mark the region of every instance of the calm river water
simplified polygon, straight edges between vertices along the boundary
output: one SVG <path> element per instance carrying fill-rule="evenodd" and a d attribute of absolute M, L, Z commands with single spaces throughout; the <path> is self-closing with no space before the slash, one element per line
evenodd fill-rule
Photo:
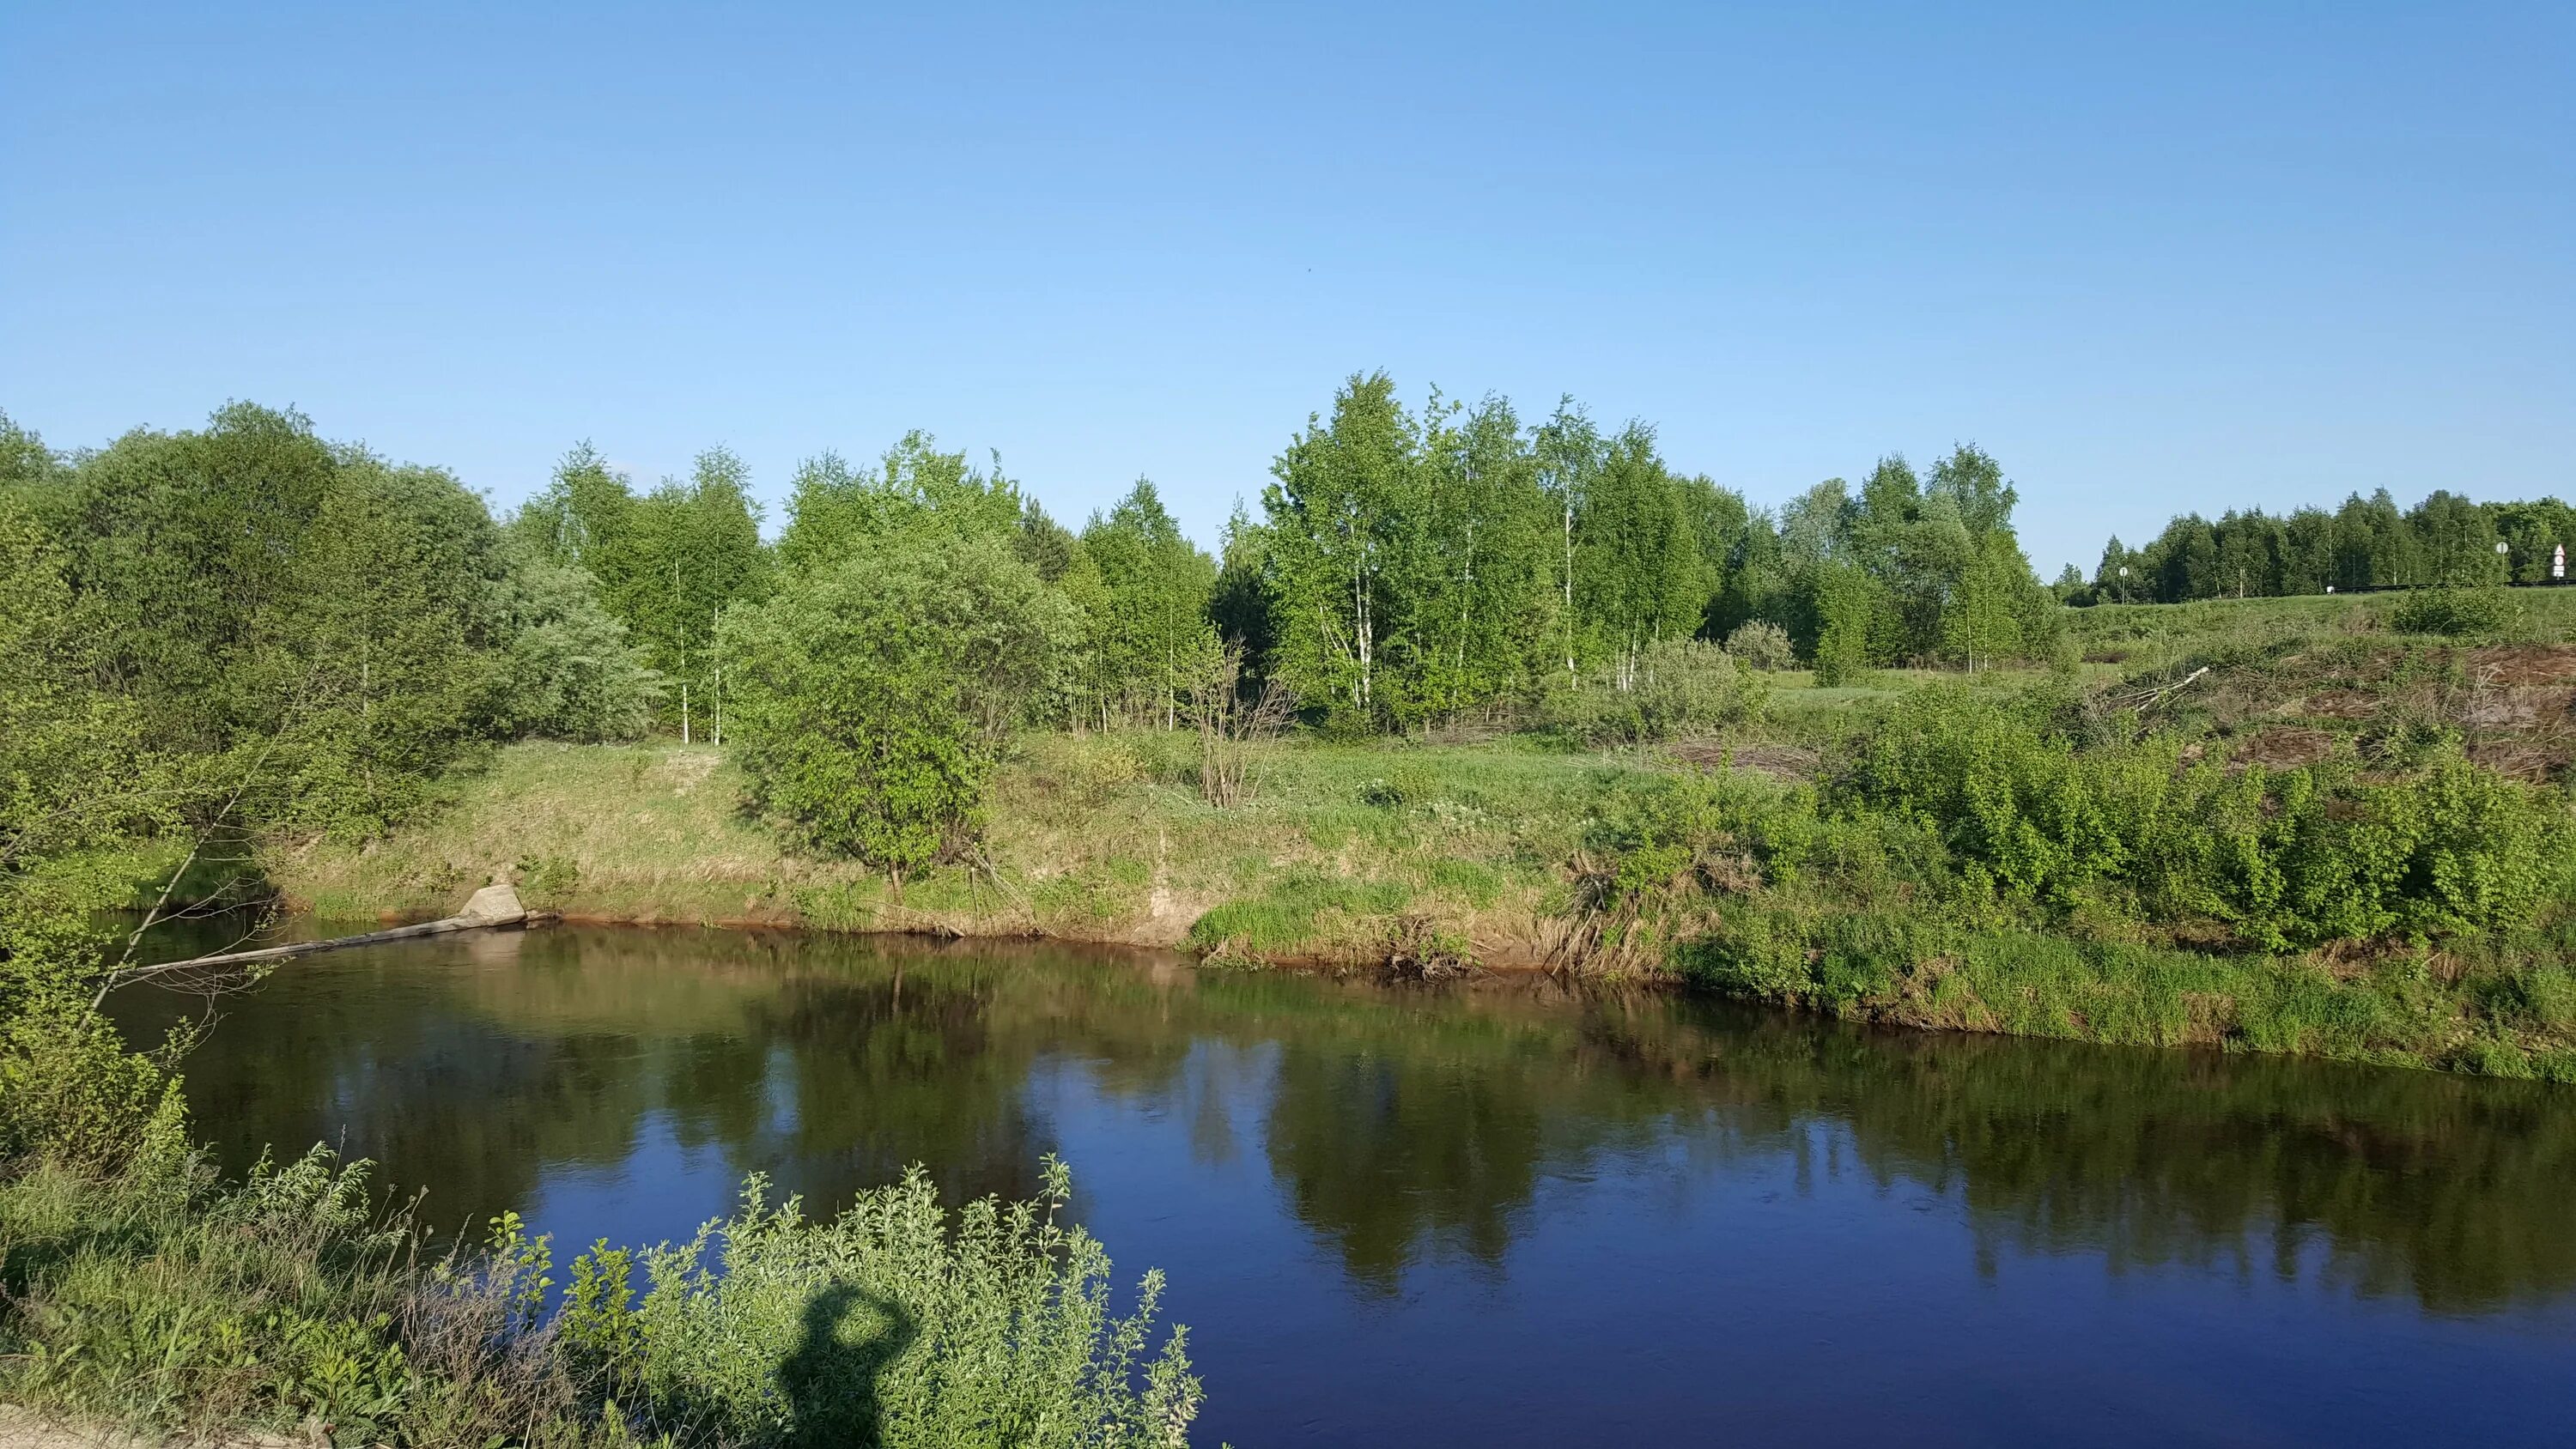
<path fill-rule="evenodd" d="M 826 1209 L 920 1161 L 954 1194 L 1031 1193 L 1044 1152 L 1074 1164 L 1077 1214 L 1107 1242 L 1123 1284 L 1160 1265 L 1211 1397 L 1198 1440 L 1209 1445 L 1711 1443 L 2142 1444 L 2576 1443 L 2576 1090 L 2294 1062 L 1881 1032 L 1658 996 L 1566 992 L 1538 981 L 1408 990 L 1073 949 L 665 931 L 561 929 L 409 944 L 295 962 L 227 1014 L 186 1067 L 196 1122 L 238 1166 L 265 1144 L 334 1143 L 429 1191 L 429 1216 L 451 1226 L 515 1207 L 563 1245 L 685 1237 L 759 1170 Z M 121 1005 L 138 1031 L 192 1003 L 140 996 Z"/>

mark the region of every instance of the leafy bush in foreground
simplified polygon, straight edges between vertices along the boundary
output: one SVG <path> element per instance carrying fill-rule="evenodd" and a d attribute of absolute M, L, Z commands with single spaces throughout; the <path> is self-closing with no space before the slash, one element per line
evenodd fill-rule
<path fill-rule="evenodd" d="M 1109 1260 L 1094 1238 L 1054 1221 L 1071 1188 L 1062 1163 L 1048 1160 L 1044 1200 L 1003 1205 L 989 1197 L 963 1209 L 953 1238 L 933 1187 L 916 1168 L 897 1184 L 863 1193 L 847 1213 L 826 1222 L 805 1222 L 794 1198 L 771 1208 L 754 1177 L 734 1218 L 704 1226 L 693 1241 L 634 1253 L 601 1245 L 575 1263 L 561 1335 L 581 1378 L 662 1429 L 732 1443 L 1110 1445 L 1181 1445 L 1201 1399 L 1176 1326 L 1150 1362 L 1143 1361 L 1163 1280 L 1149 1271 L 1134 1316 L 1117 1319 L 1108 1309 Z M 650 1286 L 637 1298 L 628 1287 L 639 1259 Z"/>
<path fill-rule="evenodd" d="M 505 1215 L 483 1250 L 426 1260 L 406 1219 L 381 1220 L 369 1209 L 364 1164 L 341 1167 L 319 1149 L 284 1169 L 261 1165 L 240 1185 L 221 1189 L 185 1159 L 104 1179 L 39 1162 L 0 1183 L 0 1399 L 93 1421 L 200 1436 L 321 1429 L 335 1442 L 399 1445 L 882 1445 L 1183 1446 L 1201 1398 L 1176 1325 L 1148 1359 L 1159 1275 L 1147 1275 L 1136 1314 L 1119 1319 L 1107 1311 L 1108 1260 L 1095 1239 L 1053 1221 L 1070 1185 L 1060 1164 L 1049 1163 L 1045 1202 L 971 1204 L 952 1225 L 917 1171 L 825 1223 L 765 1205 L 755 1178 L 736 1217 L 707 1225 L 692 1243 L 638 1251 L 597 1246 L 574 1263 L 563 1312 L 549 1318 L 550 1248 Z M 627 1270 L 640 1261 L 651 1286 L 632 1297 Z"/>

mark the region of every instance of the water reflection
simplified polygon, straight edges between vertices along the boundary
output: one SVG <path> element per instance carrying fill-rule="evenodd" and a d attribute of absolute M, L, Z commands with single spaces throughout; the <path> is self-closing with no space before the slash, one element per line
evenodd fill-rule
<path fill-rule="evenodd" d="M 2559 1295 L 2576 1282 L 2576 1100 L 2550 1087 L 2291 1062 L 1858 1030 L 1651 996 L 1569 993 L 1535 981 L 1438 994 L 1291 977 L 1156 970 L 1059 947 L 882 943 L 739 934 L 562 930 L 315 959 L 239 1004 L 187 1072 L 197 1116 L 236 1160 L 269 1143 L 338 1142 L 431 1185 L 453 1219 L 528 1203 L 548 1172 L 625 1166 L 652 1132 L 734 1174 L 762 1169 L 826 1206 L 921 1161 L 953 1194 L 1026 1193 L 1054 1139 L 1025 1088 L 1042 1057 L 1078 1060 L 1098 1093 L 1174 1120 L 1203 1164 L 1259 1154 L 1295 1214 L 1365 1290 L 1392 1293 L 1425 1251 L 1452 1251 L 1501 1270 L 1541 1183 L 1678 1145 L 1701 1163 L 1800 1150 L 1819 1120 L 1841 1127 L 1870 1179 L 1958 1193 L 1985 1249 L 2098 1253 L 2114 1271 L 2163 1264 L 2237 1265 L 2260 1244 L 2271 1272 L 2294 1273 L 2308 1244 L 2355 1290 L 2464 1311 Z M 139 1031 L 178 1002 L 123 1002 Z"/>
<path fill-rule="evenodd" d="M 1562 1443 L 1621 1436 L 1698 1441 L 1719 1412 L 1746 1437 L 2048 1438 L 2087 1414 L 2102 1441 L 2189 1439 L 2222 1417 L 2256 1440 L 2328 1442 L 2412 1429 L 2511 1442 L 2576 1407 L 2562 1355 L 2576 1336 L 2576 1091 L 2276 1060 L 1879 1032 L 1653 995 L 1567 992 L 1540 981 L 1414 991 L 1052 948 L 680 932 L 556 930 L 316 957 L 239 1003 L 187 1068 L 197 1121 L 237 1166 L 266 1145 L 332 1141 L 429 1190 L 432 1220 L 462 1226 L 514 1207 L 570 1241 L 683 1237 L 755 1170 L 826 1209 L 920 1161 L 952 1196 L 1031 1193 L 1040 1156 L 1062 1150 L 1124 1272 L 1163 1265 L 1217 1396 L 1210 1441 Z M 194 1003 L 139 995 L 117 1005 L 139 1033 Z"/>

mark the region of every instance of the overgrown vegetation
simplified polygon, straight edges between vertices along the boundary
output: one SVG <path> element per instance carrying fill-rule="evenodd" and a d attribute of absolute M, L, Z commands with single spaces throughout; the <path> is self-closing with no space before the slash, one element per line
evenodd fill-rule
<path fill-rule="evenodd" d="M 480 1245 L 434 1251 L 408 1215 L 378 1212 L 363 1164 L 340 1165 L 318 1149 L 284 1168 L 263 1164 L 239 1184 L 217 1184 L 193 1158 L 155 1158 L 101 1179 L 50 1155 L 17 1164 L 0 1185 L 0 1277 L 11 1298 L 0 1324 L 0 1399 L 87 1422 L 190 1437 L 309 1432 L 333 1443 L 400 1445 L 949 1445 L 1164 1446 L 1183 1444 L 1202 1397 L 1176 1327 L 1154 1342 L 1159 1277 L 1147 1274 L 1132 1315 L 1111 1312 L 1108 1257 L 1087 1233 L 1056 1221 L 1071 1189 L 1062 1165 L 1049 1163 L 1041 1201 L 974 1201 L 952 1217 L 920 1174 L 863 1194 L 840 1216 L 813 1222 L 751 1181 L 739 1210 L 682 1244 L 589 1248 L 570 1263 L 558 1314 L 553 1247 L 505 1213 Z"/>
<path fill-rule="evenodd" d="M 809 848 L 860 857 L 901 879 L 972 845 L 982 825 L 984 785 L 1008 731 L 1055 679 L 1076 625 L 1073 609 L 1025 564 L 990 537 L 912 537 L 899 533 L 852 550 L 815 577 L 798 579 L 769 603 L 736 613 L 721 636 L 736 664 L 736 744 L 754 803 Z"/>
<path fill-rule="evenodd" d="M 1307 961 L 1374 966 L 1420 958 L 1427 938 L 1480 962 L 1686 979 L 1714 989 L 1909 1024 L 2145 1043 L 2223 1045 L 2562 1078 L 2576 1069 L 2563 782 L 2576 758 L 2576 646 L 2559 643 L 2569 622 L 2553 595 L 2537 596 L 2496 636 L 2409 635 L 2394 629 L 2391 596 L 2084 610 L 2074 642 L 2122 662 L 1968 677 L 1881 671 L 1870 688 L 1816 688 L 1812 674 L 1773 674 L 1764 704 L 1663 745 L 1590 746 L 1547 731 L 1432 745 L 1285 740 L 1255 752 L 1264 786 L 1251 802 L 1213 809 L 1199 796 L 1193 751 L 1162 733 L 1028 736 L 997 775 L 988 875 L 912 882 L 899 905 L 866 880 L 784 857 L 661 858 L 626 871 L 568 815 L 559 836 L 587 873 L 578 903 L 601 915 L 733 919 L 1049 934 L 1186 945 L 1223 961 Z M 323 865 L 307 889 L 339 911 L 394 902 L 378 873 L 416 869 L 401 855 Z M 690 772 L 638 760 L 638 808 L 685 810 Z M 600 787 L 515 775 L 511 798 L 583 798 L 624 775 L 602 770 Z M 566 770 L 575 756 L 530 754 L 527 765 Z"/>
<path fill-rule="evenodd" d="M 689 1249 L 597 1250 L 574 1262 L 572 1310 L 549 1312 L 550 1250 L 505 1217 L 486 1246 L 432 1257 L 406 1216 L 380 1214 L 358 1169 L 316 1155 L 224 1185 L 189 1151 L 177 1075 L 190 1033 L 135 1053 L 99 1010 L 117 986 L 155 972 L 151 932 L 173 914 L 255 893 L 260 853 L 288 840 L 366 842 L 421 812 L 485 746 L 538 732 L 592 740 L 640 731 L 662 686 L 594 598 L 592 576 L 502 532 L 454 479 L 319 442 L 300 418 L 236 405 L 201 433 L 143 434 L 67 461 L 9 429 L 0 486 L 0 1401 L 145 1432 L 222 1438 L 257 1429 L 380 1444 L 956 1444 L 972 1434 L 1061 1445 L 1182 1444 L 1199 1398 L 1176 1329 L 1150 1358 L 1155 1278 L 1131 1317 L 1112 1317 L 1100 1247 L 1054 1218 L 1070 1187 L 1055 1169 L 1043 1203 L 974 1205 L 951 1224 L 920 1177 L 866 1195 L 846 1215 L 816 1223 L 754 1197 Z M 952 657 L 983 663 L 974 638 L 1013 639 L 1007 585 L 1043 592 L 1023 563 L 966 546 L 939 578 L 970 597 L 946 616 L 914 597 L 876 622 L 941 622 Z M 947 696 L 895 689 L 892 705 L 953 712 L 989 729 L 1020 708 L 1010 667 L 1020 650 Z M 796 634 L 793 608 L 745 624 L 749 645 Z M 219 995 L 243 980 L 197 973 L 166 978 Z M 629 1301 L 626 1263 L 645 1263 L 651 1286 Z M 698 1257 L 720 1240 L 729 1272 L 718 1281 Z M 903 662 L 877 637 L 867 660 Z"/>
<path fill-rule="evenodd" d="M 1238 508 L 1215 559 L 1184 538 L 1149 480 L 1072 532 L 993 463 L 980 468 L 915 432 L 864 469 L 826 452 L 798 468 L 778 543 L 763 551 L 739 464 L 720 451 L 701 457 L 695 478 L 640 495 L 585 445 L 566 457 L 550 490 L 521 510 L 511 529 L 548 557 L 583 566 L 682 697 L 658 696 L 665 723 L 745 744 L 754 806 L 777 816 L 807 847 L 870 859 L 895 878 L 974 853 L 984 761 L 1012 727 L 1173 730 L 1225 710 L 1213 691 L 1296 705 L 1304 723 L 1331 740 L 1533 722 L 1583 745 L 1650 742 L 1743 722 L 1762 692 L 1742 675 L 1811 660 L 1827 684 L 1854 683 L 1869 669 L 1937 663 L 1976 671 L 2053 656 L 2055 603 L 2033 576 L 2010 527 L 2016 494 L 1993 458 L 1963 445 L 1921 477 L 1900 458 L 1882 459 L 1858 492 L 1833 479 L 1774 515 L 1664 462 L 1646 425 L 1605 433 L 1569 401 L 1530 427 L 1501 399 L 1405 408 L 1385 375 L 1354 376 L 1278 457 L 1257 518 Z M 977 716 L 895 704 L 951 688 L 918 654 L 876 668 L 838 658 L 898 606 L 889 590 L 943 579 L 960 547 L 982 575 L 1007 551 L 1038 584 L 1006 591 L 1045 646 Z M 840 719 L 781 700 L 841 693 Z M 1230 768 L 1211 767 L 1209 789 L 1223 796 Z M 852 713 L 877 721 L 861 748 Z M 831 638 L 829 668 L 810 646 Z"/>

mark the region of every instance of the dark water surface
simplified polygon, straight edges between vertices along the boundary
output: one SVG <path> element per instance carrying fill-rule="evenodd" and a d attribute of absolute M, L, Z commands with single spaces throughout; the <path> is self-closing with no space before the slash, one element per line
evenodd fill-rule
<path fill-rule="evenodd" d="M 1661 996 L 1573 994 L 1531 981 L 1453 990 L 1393 989 L 1069 949 L 569 928 L 407 944 L 292 963 L 228 1015 L 186 1068 L 197 1123 L 238 1165 L 264 1144 L 338 1143 L 430 1193 L 429 1215 L 452 1226 L 516 1207 L 562 1245 L 685 1237 L 757 1169 L 826 1209 L 920 1161 L 954 1194 L 1033 1192 L 1044 1152 L 1074 1164 L 1078 1215 L 1108 1242 L 1122 1282 L 1160 1265 L 1211 1396 L 1200 1443 L 1562 1446 L 1593 1443 L 2576 1444 L 2576 1091 L 2411 1072 L 1859 1030 Z M 184 1005 L 164 997 L 123 1003 L 137 1030 Z"/>

